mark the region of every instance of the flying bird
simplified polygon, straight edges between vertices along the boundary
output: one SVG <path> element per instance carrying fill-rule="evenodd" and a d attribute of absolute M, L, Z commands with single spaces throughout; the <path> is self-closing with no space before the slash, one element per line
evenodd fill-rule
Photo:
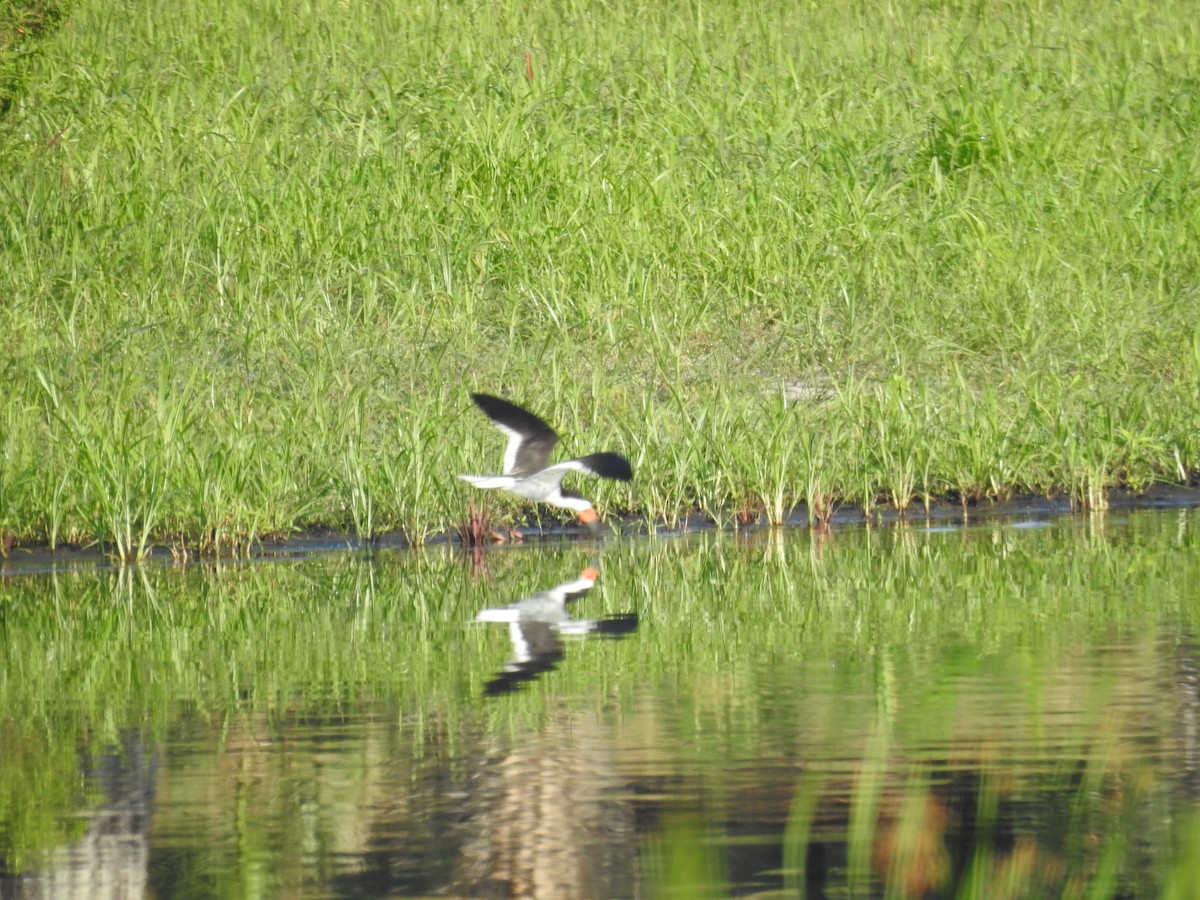
<path fill-rule="evenodd" d="M 541 418 L 509 401 L 485 393 L 471 393 L 472 400 L 508 439 L 503 459 L 502 475 L 462 475 L 458 477 L 478 488 L 504 490 L 520 497 L 573 511 L 582 523 L 595 532 L 599 529 L 598 516 L 590 501 L 578 493 L 562 487 L 563 477 L 572 471 L 629 482 L 632 478 L 632 470 L 627 458 L 613 452 L 600 452 L 550 465 L 550 454 L 559 440 L 558 434 Z"/>

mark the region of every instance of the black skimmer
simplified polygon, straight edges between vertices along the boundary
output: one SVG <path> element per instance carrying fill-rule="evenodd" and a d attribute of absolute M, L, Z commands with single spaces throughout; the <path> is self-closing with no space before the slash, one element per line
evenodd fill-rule
<path fill-rule="evenodd" d="M 620 637 L 635 630 L 639 620 L 635 613 L 619 614 L 598 619 L 574 619 L 567 610 L 567 603 L 576 600 L 593 587 L 600 573 L 594 565 L 584 569 L 577 578 L 536 594 L 503 608 L 486 609 L 480 612 L 474 621 L 508 623 L 513 649 L 513 658 L 496 677 L 486 684 L 485 694 L 499 694 L 512 691 L 543 673 L 555 669 L 565 656 L 565 648 L 561 636 L 598 634 L 613 637 Z"/>
<path fill-rule="evenodd" d="M 485 476 L 463 475 L 458 477 L 478 488 L 505 490 L 523 498 L 574 511 L 580 521 L 594 531 L 599 529 L 598 517 L 590 501 L 573 491 L 562 488 L 562 480 L 568 472 L 577 471 L 600 477 L 625 481 L 632 480 L 631 466 L 626 458 L 614 452 L 601 452 L 549 465 L 551 452 L 559 440 L 558 434 L 541 418 L 509 401 L 484 393 L 471 393 L 472 400 L 508 438 L 503 460 L 502 474 Z"/>

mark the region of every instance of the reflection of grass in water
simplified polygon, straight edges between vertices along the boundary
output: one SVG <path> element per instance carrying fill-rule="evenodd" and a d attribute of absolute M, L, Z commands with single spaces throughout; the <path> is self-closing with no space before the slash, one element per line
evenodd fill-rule
<path fill-rule="evenodd" d="M 7 580 L 4 586 L 5 649 L 0 680 L 0 708 L 7 710 L 2 737 L 23 751 L 3 754 L 5 802 L 0 802 L 0 856 L 18 866 L 30 850 L 58 843 L 69 834 L 60 826 L 80 805 L 99 799 L 78 793 L 80 755 L 106 750 L 132 731 L 152 746 L 170 733 L 210 745 L 215 759 L 241 760 L 253 774 L 255 802 L 246 811 L 251 832 L 262 837 L 293 797 L 286 785 L 290 763 L 276 752 L 279 733 L 297 721 L 334 724 L 382 702 L 404 716 L 394 737 L 402 749 L 387 749 L 406 758 L 430 753 L 461 759 L 467 722 L 487 721 L 489 730 L 507 732 L 541 716 L 545 698 L 532 691 L 504 706 L 483 706 L 482 685 L 508 657 L 507 633 L 472 625 L 470 620 L 502 590 L 507 601 L 559 583 L 592 560 L 592 549 L 491 555 L 488 569 L 478 579 L 464 556 L 446 549 L 381 555 L 374 564 L 348 555 L 296 563 L 245 563 L 71 571 Z M 611 653 L 592 654 L 592 678 Z M 223 836 L 222 812 L 206 824 Z M 197 797 L 206 810 L 213 801 Z"/>
<path fill-rule="evenodd" d="M 82 783 L 79 776 L 80 760 L 76 744 L 64 740 L 58 731 L 26 729 L 14 723 L 0 725 L 0 830 L 0 859 L 9 871 L 20 872 L 27 868 L 35 868 L 43 861 L 42 852 L 82 836 L 88 825 L 87 819 L 69 814 L 100 800 L 90 786 Z"/>
<path fill-rule="evenodd" d="M 1133 888 L 1138 896 L 1156 896 L 1168 873 L 1140 855 L 1146 840 L 1164 849 L 1181 839 L 1164 810 L 1175 789 L 1163 779 L 1159 755 L 1145 756 L 1140 710 L 1156 703 L 1164 664 L 1154 623 L 1164 614 L 1173 634 L 1196 627 L 1186 587 L 1196 575 L 1195 538 L 1183 514 L 1184 544 L 1168 558 L 1146 550 L 1155 542 L 1135 524 L 1130 532 L 1096 525 L 1049 529 L 1028 540 L 1003 527 L 938 539 L 908 531 L 840 536 L 807 558 L 808 541 L 749 543 L 740 554 L 696 552 L 685 557 L 692 584 L 725 584 L 725 589 L 670 592 L 669 600 L 643 608 L 643 622 L 661 618 L 660 632 L 700 619 L 721 638 L 691 648 L 728 674 L 703 687 L 678 712 L 683 742 L 702 752 L 704 784 L 721 794 L 730 758 L 754 757 L 754 744 L 787 747 L 786 729 L 799 720 L 812 739 L 796 756 L 805 769 L 792 794 L 783 847 L 785 884 L 802 887 L 826 877 L 831 896 L 886 884 L 888 896 L 918 896 L 920 883 L 937 888 L 940 896 L 1116 896 Z M 837 662 L 845 687 L 813 686 L 811 699 L 796 701 L 820 668 L 795 661 L 827 657 Z M 875 694 L 856 697 L 855 655 L 870 647 Z M 738 645 L 765 640 L 770 669 L 740 667 Z M 846 725 L 880 717 L 889 723 L 864 744 L 844 732 Z M 1020 689 L 971 700 L 976 679 L 1011 681 Z M 1092 678 L 1071 674 L 1072 645 L 1097 656 Z M 853 766 L 821 759 L 822 735 L 829 746 L 862 754 Z M 976 785 L 955 784 L 955 772 L 978 772 Z M 709 828 L 722 830 L 727 820 L 718 805 Z M 650 564 L 646 589 L 663 578 Z M 1159 740 L 1174 741 L 1168 716 Z M 1090 649 L 1114 641 L 1120 654 Z M 960 796 L 973 797 L 970 810 L 954 802 Z M 913 747 L 942 748 L 911 757 Z M 741 800 L 733 793 L 725 801 L 735 810 Z M 760 578 L 775 589 L 750 587 Z M 668 648 L 676 637 L 657 635 Z M 845 847 L 845 864 L 832 848 Z M 783 711 L 799 701 L 803 712 Z"/>
<path fill-rule="evenodd" d="M 290 873 L 304 872 L 305 860 L 292 854 L 312 820 L 295 814 L 297 779 L 337 788 L 304 800 L 320 811 L 319 833 L 354 836 L 365 813 L 402 811 L 423 829 L 422 803 L 438 809 L 435 786 L 476 770 L 481 739 L 515 745 L 552 716 L 590 715 L 619 724 L 620 741 L 657 750 L 651 771 L 677 773 L 705 816 L 699 844 L 720 861 L 678 877 L 717 882 L 736 846 L 721 835 L 750 792 L 729 778 L 731 763 L 779 755 L 787 774 L 751 799 L 785 823 L 783 877 L 803 884 L 822 861 L 809 847 L 853 843 L 854 884 L 871 886 L 937 857 L 927 852 L 953 772 L 979 772 L 977 836 L 1018 812 L 1030 842 L 1002 852 L 978 836 L 954 885 L 1022 884 L 1027 870 L 1053 881 L 1052 862 L 1090 885 L 1127 878 L 1134 841 L 1121 845 L 1120 834 L 1151 835 L 1163 854 L 1157 873 L 1177 865 L 1160 812 L 1169 788 L 1127 735 L 1173 739 L 1170 720 L 1131 720 L 1162 689 L 1170 657 L 1155 641 L 1160 621 L 1177 634 L 1196 628 L 1197 612 L 1185 587 L 1200 579 L 1194 516 L 1183 513 L 1024 531 L 999 525 L 951 534 L 926 534 L 910 528 L 848 531 L 828 537 L 800 533 L 605 544 L 598 586 L 582 601 L 581 614 L 638 611 L 643 627 L 625 643 L 572 642 L 565 663 L 518 696 L 484 704 L 481 687 L 511 655 L 506 633 L 468 624 L 479 609 L 516 599 L 569 578 L 593 558 L 593 544 L 484 552 L 477 566 L 445 550 L 299 562 L 72 573 L 4 582 L 5 655 L 0 690 L 9 735 L 53 734 L 62 746 L 105 746 L 131 727 L 191 747 L 190 765 L 223 775 L 213 796 L 200 797 L 205 778 L 169 783 L 214 844 L 228 839 L 230 804 L 243 804 L 248 844 Z M 318 753 L 306 740 L 311 722 L 329 726 L 381 707 L 388 718 L 344 753 Z M 29 783 L 68 806 L 68 763 L 27 753 L 10 784 Z M 685 821 L 674 844 L 648 845 L 668 889 L 674 849 L 691 846 L 696 824 Z M 633 763 L 619 773 L 625 781 L 654 780 Z M 35 843 L 49 836 L 30 826 L 12 841 Z M 844 877 L 835 853 L 822 862 L 830 879 Z M 394 799 L 396 783 L 404 784 L 411 811 Z M 964 813 L 950 805 L 946 820 L 962 826 Z"/>
<path fill-rule="evenodd" d="M 0 297 L 5 298 L 0 336 L 0 540 L 103 541 L 136 558 L 149 540 L 212 553 L 242 552 L 254 539 L 316 524 L 421 538 L 450 528 L 470 493 L 451 476 L 499 456 L 495 435 L 471 412 L 467 389 L 487 386 L 547 412 L 568 436 L 598 435 L 635 458 L 636 486 L 596 485 L 604 508 L 628 507 L 672 523 L 695 508 L 725 523 L 756 507 L 777 521 L 801 500 L 818 519 L 839 501 L 910 508 L 937 494 L 989 499 L 1022 489 L 1067 491 L 1080 506 L 1102 507 L 1105 486 L 1194 475 L 1199 459 L 1200 340 L 1194 326 L 1197 108 L 1187 65 L 1200 45 L 1190 4 L 981 4 L 933 4 L 657 3 L 393 3 L 348 16 L 343 0 L 315 0 L 301 17 L 285 5 L 207 0 L 117 12 L 110 0 L 77 0 L 65 25 L 41 37 L 32 63 L 12 28 L 1 29 L 0 96 L 16 71 L 21 85 L 0 122 Z"/>

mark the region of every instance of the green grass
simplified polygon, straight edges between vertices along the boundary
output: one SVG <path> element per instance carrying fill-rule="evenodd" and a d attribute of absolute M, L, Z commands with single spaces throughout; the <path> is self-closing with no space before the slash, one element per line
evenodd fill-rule
<path fill-rule="evenodd" d="M 30 60 L 36 57 L 40 37 L 51 30 L 68 14 L 72 0 L 0 0 L 0 115 L 6 113 L 23 90 L 24 76 L 28 69 Z"/>
<path fill-rule="evenodd" d="M 754 509 L 779 522 L 799 502 L 816 518 L 841 503 L 919 507 L 933 497 L 1000 498 L 1022 491 L 1066 492 L 1082 507 L 1103 507 L 1106 488 L 1195 479 L 1200 468 L 1200 147 L 1200 31 L 1191 4 L 986 2 L 825 5 L 715 3 L 385 4 L 349 10 L 341 1 L 112 4 L 82 0 L 24 56 L 0 46 L 0 73 L 16 86 L 0 128 L 0 534 L 21 542 L 100 543 L 133 559 L 155 543 L 219 553 L 307 526 L 402 532 L 416 543 L 463 518 L 469 490 L 453 477 L 498 461 L 501 439 L 469 405 L 469 389 L 507 394 L 550 416 L 575 450 L 621 449 L 635 462 L 634 486 L 597 486 L 600 505 L 675 523 L 696 508 L 723 523 Z"/>

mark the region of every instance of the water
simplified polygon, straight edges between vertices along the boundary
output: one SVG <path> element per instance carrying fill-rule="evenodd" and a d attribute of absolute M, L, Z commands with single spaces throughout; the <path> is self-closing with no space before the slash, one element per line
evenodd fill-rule
<path fill-rule="evenodd" d="M 131 569 L 88 568 L 0 578 L 4 650 L 0 679 L 0 897 L 253 897 L 1194 896 L 1200 877 L 1200 662 L 1197 643 L 1200 536 L 1196 511 L 1177 510 L 964 527 L 802 530 L 504 547 L 473 554 L 447 548 L 359 557 L 335 552 L 284 561 Z M 565 613 L 542 593 L 559 585 L 577 596 Z"/>

